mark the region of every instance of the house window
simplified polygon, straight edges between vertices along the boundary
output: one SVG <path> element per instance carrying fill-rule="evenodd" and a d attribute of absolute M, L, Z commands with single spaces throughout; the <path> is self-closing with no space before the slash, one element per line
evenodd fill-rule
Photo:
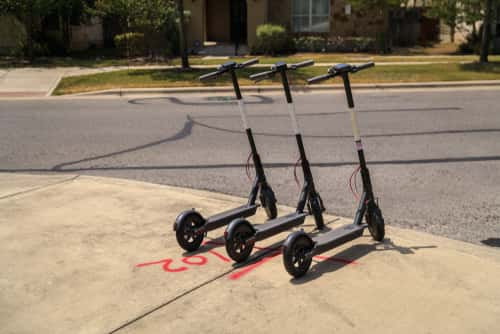
<path fill-rule="evenodd" d="M 292 7 L 292 28 L 293 32 L 329 32 L 329 27 L 330 5 L 330 0 L 293 0 Z"/>

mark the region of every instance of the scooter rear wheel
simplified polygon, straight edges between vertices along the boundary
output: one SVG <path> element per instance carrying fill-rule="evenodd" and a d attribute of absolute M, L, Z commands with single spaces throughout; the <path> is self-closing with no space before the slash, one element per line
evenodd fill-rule
<path fill-rule="evenodd" d="M 368 227 L 368 229 L 374 240 L 378 241 L 382 241 L 385 236 L 385 224 L 383 216 L 381 210 L 375 205 L 370 209 L 369 209 L 366 215 L 366 220 Z"/>
<path fill-rule="evenodd" d="M 248 259 L 253 249 L 253 244 L 247 244 L 248 239 L 253 236 L 254 232 L 248 224 L 243 222 L 237 225 L 234 230 L 231 236 L 226 240 L 225 244 L 226 250 L 228 254 L 235 262 L 239 263 L 243 262 Z"/>
<path fill-rule="evenodd" d="M 204 238 L 203 234 L 199 234 L 195 233 L 196 229 L 201 227 L 205 223 L 203 219 L 197 214 L 191 213 L 184 217 L 179 223 L 176 230 L 176 238 L 179 245 L 186 251 L 191 252 L 197 250 L 200 246 Z"/>
<path fill-rule="evenodd" d="M 289 247 L 285 247 L 283 251 L 283 256 L 284 264 L 285 268 L 289 274 L 296 278 L 300 277 L 306 274 L 309 269 L 312 262 L 312 258 L 307 258 L 306 255 L 314 247 L 313 243 L 311 239 L 305 235 L 300 235 L 290 243 Z"/>
<path fill-rule="evenodd" d="M 273 219 L 277 217 L 277 212 L 276 199 L 274 193 L 271 188 L 265 187 L 264 186 L 261 190 L 260 198 L 261 204 L 265 210 L 266 214 L 269 219 Z"/>

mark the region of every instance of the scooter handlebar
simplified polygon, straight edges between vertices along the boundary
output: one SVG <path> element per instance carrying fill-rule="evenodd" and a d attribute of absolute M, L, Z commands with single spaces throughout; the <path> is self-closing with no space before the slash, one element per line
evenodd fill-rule
<path fill-rule="evenodd" d="M 354 67 L 352 72 L 355 73 L 362 70 L 376 66 L 374 62 L 370 62 L 365 64 L 359 65 Z"/>
<path fill-rule="evenodd" d="M 250 79 L 255 81 L 256 82 L 262 81 L 267 79 L 273 76 L 276 72 L 277 71 L 270 70 L 272 71 L 267 71 L 251 75 L 250 74 Z"/>
<path fill-rule="evenodd" d="M 210 72 L 212 73 L 205 74 L 199 77 L 199 80 L 202 81 L 206 81 L 217 77 L 222 74 L 220 71 L 216 71 L 214 72 Z"/>
<path fill-rule="evenodd" d="M 239 69 L 254 65 L 255 64 L 259 63 L 259 59 L 257 58 L 253 58 L 255 59 L 251 59 L 245 62 L 239 64 L 238 67 Z"/>
<path fill-rule="evenodd" d="M 299 63 L 293 64 L 292 63 L 289 67 L 289 68 L 294 70 L 300 68 L 314 65 L 314 60 L 307 60 Z"/>
<path fill-rule="evenodd" d="M 333 76 L 329 73 L 327 74 L 321 75 L 308 79 L 307 82 L 309 84 L 314 84 L 331 78 Z"/>

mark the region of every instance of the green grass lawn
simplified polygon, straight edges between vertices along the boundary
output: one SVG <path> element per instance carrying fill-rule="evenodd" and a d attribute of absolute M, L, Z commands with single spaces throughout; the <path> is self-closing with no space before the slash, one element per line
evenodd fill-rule
<path fill-rule="evenodd" d="M 163 70 L 128 70 L 64 78 L 60 83 L 54 93 L 56 95 L 70 94 L 117 88 L 153 88 L 176 87 L 211 86 L 225 86 L 230 85 L 229 76 L 224 76 L 218 80 L 202 83 L 197 79 L 201 75 L 211 71 L 207 69 L 195 69 L 188 71 L 181 71 L 177 69 L 165 69 Z M 395 66 L 380 66 L 359 73 L 352 76 L 352 83 L 390 83 L 413 82 L 447 81 L 484 80 L 500 80 L 500 62 L 485 64 L 446 64 Z M 328 67 L 307 67 L 290 74 L 292 84 L 304 84 L 306 79 L 313 76 L 326 73 Z M 254 85 L 253 81 L 248 79 L 249 75 L 264 70 L 261 68 L 247 68 L 240 73 L 240 85 Z M 261 82 L 262 85 L 279 84 L 278 77 L 274 79 Z M 337 80 L 332 80 L 327 83 L 341 83 Z"/>

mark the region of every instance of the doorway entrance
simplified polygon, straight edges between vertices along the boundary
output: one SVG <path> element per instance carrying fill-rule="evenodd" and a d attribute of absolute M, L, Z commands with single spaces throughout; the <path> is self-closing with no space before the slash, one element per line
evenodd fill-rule
<path fill-rule="evenodd" d="M 212 42 L 224 43 L 245 44 L 247 41 L 247 9 L 246 0 L 206 0 L 206 40 Z"/>

